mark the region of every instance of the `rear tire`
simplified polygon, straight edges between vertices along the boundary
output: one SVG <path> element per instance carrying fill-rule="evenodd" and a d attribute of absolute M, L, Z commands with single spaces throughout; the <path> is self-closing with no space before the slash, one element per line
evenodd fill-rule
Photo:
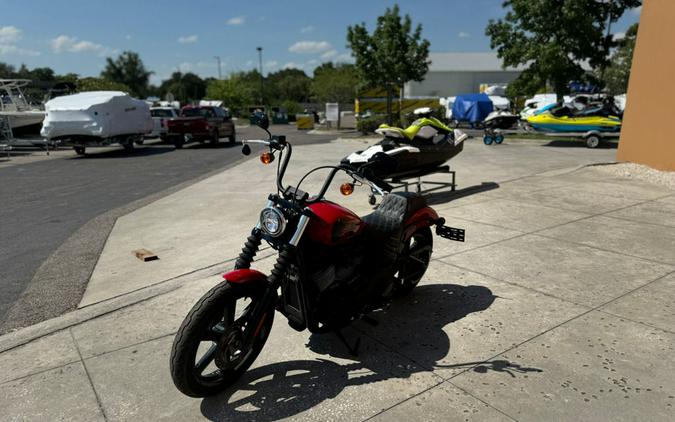
<path fill-rule="evenodd" d="M 433 249 L 433 239 L 431 230 L 428 226 L 417 230 L 413 234 L 406 242 L 397 262 L 397 283 L 396 296 L 403 296 L 409 294 L 415 287 L 423 277 L 428 267 L 431 257 Z"/>
<path fill-rule="evenodd" d="M 177 136 L 173 138 L 173 142 L 175 149 L 182 149 L 184 145 L 185 141 L 184 137 L 182 136 Z"/>
<path fill-rule="evenodd" d="M 233 130 L 232 134 L 228 137 L 228 141 L 232 144 L 234 144 L 236 141 L 236 132 Z"/>
<path fill-rule="evenodd" d="M 212 136 L 211 141 L 214 145 L 218 145 L 220 137 L 218 130 L 215 130 Z"/>
<path fill-rule="evenodd" d="M 206 397 L 217 393 L 233 384 L 252 364 L 262 349 L 269 335 L 273 322 L 275 309 L 273 304 L 265 314 L 262 321 L 252 321 L 250 311 L 258 302 L 266 290 L 261 284 L 245 285 L 234 285 L 224 281 L 210 290 L 196 303 L 184 320 L 175 337 L 170 358 L 170 371 L 174 383 L 181 392 L 190 397 Z M 244 350 L 246 339 L 242 338 L 244 328 L 255 323 L 258 336 L 252 340 L 250 347 Z M 237 303 L 251 299 L 241 316 L 236 317 Z M 210 348 L 197 360 L 200 344 L 206 342 Z M 203 373 L 213 366 L 213 372 Z"/>
<path fill-rule="evenodd" d="M 74 150 L 77 155 L 85 155 L 85 147 L 74 147 Z"/>
<path fill-rule="evenodd" d="M 601 141 L 601 140 L 600 136 L 596 135 L 591 135 L 587 137 L 586 138 L 586 145 L 587 147 L 592 149 L 596 148 L 600 145 Z"/>

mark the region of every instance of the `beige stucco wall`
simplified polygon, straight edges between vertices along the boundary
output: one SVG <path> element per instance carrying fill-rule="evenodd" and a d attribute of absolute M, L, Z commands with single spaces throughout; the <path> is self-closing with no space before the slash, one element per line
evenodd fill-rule
<path fill-rule="evenodd" d="M 625 111 L 620 142 L 617 156 L 618 160 L 640 163 L 661 170 L 675 170 L 675 0 L 644 0 L 628 91 L 627 107 Z"/>

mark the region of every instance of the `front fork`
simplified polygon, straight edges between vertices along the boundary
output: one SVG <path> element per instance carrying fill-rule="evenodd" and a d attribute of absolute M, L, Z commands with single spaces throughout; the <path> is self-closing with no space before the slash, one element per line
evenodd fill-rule
<path fill-rule="evenodd" d="M 267 278 L 267 285 L 264 293 L 261 299 L 252 311 L 252 320 L 258 322 L 247 326 L 244 333 L 244 337 L 250 343 L 258 333 L 257 327 L 261 326 L 267 316 L 268 309 L 273 309 L 278 299 L 277 291 L 290 265 L 294 260 L 297 246 L 309 222 L 309 216 L 304 214 L 299 218 L 296 230 L 290 239 L 288 243 L 279 248 L 279 254 L 272 270 L 270 274 Z M 235 264 L 235 269 L 248 269 L 253 261 L 262 241 L 262 232 L 259 226 L 256 226 L 248 237 L 242 250 Z"/>

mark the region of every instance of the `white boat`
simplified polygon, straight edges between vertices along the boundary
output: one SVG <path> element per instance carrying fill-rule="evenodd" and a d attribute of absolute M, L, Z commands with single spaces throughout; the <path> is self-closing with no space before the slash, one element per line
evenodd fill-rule
<path fill-rule="evenodd" d="M 62 140 L 67 145 L 72 145 L 78 154 L 84 154 L 86 147 L 105 146 L 113 144 L 118 144 L 129 150 L 133 149 L 134 143 L 142 143 L 143 137 L 151 132 L 153 128 L 153 122 L 149 107 L 145 101 L 130 97 L 127 93 L 116 91 L 91 91 L 72 95 L 57 97 L 49 101 L 45 104 L 47 115 L 40 134 L 49 140 Z"/>
<path fill-rule="evenodd" d="M 11 128 L 14 129 L 34 125 L 41 124 L 45 117 L 45 111 L 36 106 L 29 104 L 24 95 L 21 89 L 32 81 L 23 79 L 0 79 L 0 115 L 5 116 Z"/>

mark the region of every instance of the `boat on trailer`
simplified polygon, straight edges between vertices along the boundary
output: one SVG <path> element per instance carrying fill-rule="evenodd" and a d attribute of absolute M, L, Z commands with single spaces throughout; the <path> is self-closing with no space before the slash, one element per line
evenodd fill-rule
<path fill-rule="evenodd" d="M 22 88 L 31 83 L 31 81 L 26 79 L 0 79 L 0 116 L 4 116 L 9 125 L 12 130 L 41 124 L 45 117 L 45 111 L 39 106 L 31 104 L 26 98 L 23 92 Z"/>

